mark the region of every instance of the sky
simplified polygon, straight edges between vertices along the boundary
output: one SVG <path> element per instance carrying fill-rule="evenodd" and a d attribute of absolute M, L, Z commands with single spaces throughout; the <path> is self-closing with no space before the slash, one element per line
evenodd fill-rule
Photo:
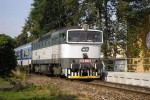
<path fill-rule="evenodd" d="M 31 9 L 31 5 L 33 2 L 33 0 L 0 0 L 0 34 L 4 34 L 8 35 L 13 38 L 19 36 L 17 35 L 21 34 L 22 28 L 23 27 L 25 23 L 25 18 L 26 20 L 28 16 Z"/>

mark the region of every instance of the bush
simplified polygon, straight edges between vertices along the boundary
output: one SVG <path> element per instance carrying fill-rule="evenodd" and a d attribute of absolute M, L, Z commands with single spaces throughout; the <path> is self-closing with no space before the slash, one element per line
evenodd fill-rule
<path fill-rule="evenodd" d="M 6 35 L 2 34 L 0 34 L 0 76 L 5 77 L 9 75 L 12 69 L 13 70 L 14 70 L 16 66 L 17 63 L 15 54 L 14 47 L 13 39 L 10 37 Z"/>

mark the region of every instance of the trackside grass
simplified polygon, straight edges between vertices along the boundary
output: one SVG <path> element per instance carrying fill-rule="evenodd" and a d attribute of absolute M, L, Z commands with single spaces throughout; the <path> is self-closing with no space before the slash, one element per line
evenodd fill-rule
<path fill-rule="evenodd" d="M 69 92 L 65 91 L 63 91 L 57 87 L 52 85 L 52 84 L 45 85 L 41 86 L 36 86 L 33 84 L 29 84 L 27 85 L 19 87 L 21 88 L 16 88 L 12 86 L 13 87 L 9 86 L 4 88 L 2 87 L 0 87 L 0 100 L 77 100 L 76 96 L 69 94 Z M 2 79 L 0 79 L 4 81 L 0 82 L 0 85 L 3 86 L 2 83 L 6 84 L 6 82 L 9 83 L 9 81 L 5 81 Z M 11 85 L 10 83 L 9 85 Z"/>
<path fill-rule="evenodd" d="M 6 78 L 0 78 L 0 100 L 78 100 L 76 96 L 72 95 L 67 91 L 62 90 L 52 83 L 51 82 L 49 83 L 38 85 L 36 85 L 32 83 L 27 83 L 27 76 L 25 71 L 23 69 L 23 72 L 20 68 L 16 68 L 18 69 L 12 71 L 11 76 L 13 77 L 9 78 L 5 79 Z"/>

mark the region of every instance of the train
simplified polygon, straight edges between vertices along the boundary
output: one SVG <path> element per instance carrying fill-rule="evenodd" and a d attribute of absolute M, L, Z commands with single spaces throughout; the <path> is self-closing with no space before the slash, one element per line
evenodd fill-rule
<path fill-rule="evenodd" d="M 28 44 L 15 48 L 15 51 L 17 58 L 18 65 L 23 66 L 30 66 L 30 70 L 31 69 L 35 72 L 46 74 L 54 75 L 57 76 L 61 76 L 65 77 L 69 79 L 99 79 L 101 76 L 103 65 L 102 61 L 100 57 L 101 51 L 101 46 L 103 43 L 103 31 L 90 28 L 89 29 L 89 25 L 85 24 L 81 26 L 83 27 L 76 26 L 68 27 L 50 31 L 41 37 Z"/>

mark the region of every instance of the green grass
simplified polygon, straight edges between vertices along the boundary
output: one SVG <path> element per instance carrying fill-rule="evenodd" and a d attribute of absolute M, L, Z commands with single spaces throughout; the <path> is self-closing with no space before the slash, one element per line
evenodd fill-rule
<path fill-rule="evenodd" d="M 59 88 L 55 86 L 52 84 L 43 85 L 39 86 L 35 86 L 34 84 L 29 84 L 25 86 L 18 88 L 13 87 L 9 86 L 4 86 L 3 82 L 4 84 L 8 83 L 10 82 L 4 79 L 0 79 L 1 83 L 0 81 L 1 88 L 0 86 L 0 100 L 78 100 L 76 96 L 74 95 L 69 94 L 69 92 L 65 91 L 63 91 Z"/>
<path fill-rule="evenodd" d="M 18 91 L 20 92 L 14 91 L 6 91 L 0 90 L 0 100 L 77 100 L 77 97 L 73 95 L 68 95 L 70 94 L 66 95 L 68 94 L 64 95 L 56 96 L 52 96 L 48 94 L 43 91 L 39 92 L 33 91 Z"/>
<path fill-rule="evenodd" d="M 50 99 L 50 97 L 48 98 L 46 95 L 42 94 L 38 94 L 31 91 L 18 91 L 20 92 L 12 91 L 2 91 L 4 90 L 0 91 L 0 99 L 5 100 L 21 100 L 25 99 L 23 100 L 30 99 L 32 100 L 33 99 L 37 100 L 34 98 L 40 98 Z"/>
<path fill-rule="evenodd" d="M 3 82 L 7 81 L 5 79 L 0 77 L 0 83 Z"/>

